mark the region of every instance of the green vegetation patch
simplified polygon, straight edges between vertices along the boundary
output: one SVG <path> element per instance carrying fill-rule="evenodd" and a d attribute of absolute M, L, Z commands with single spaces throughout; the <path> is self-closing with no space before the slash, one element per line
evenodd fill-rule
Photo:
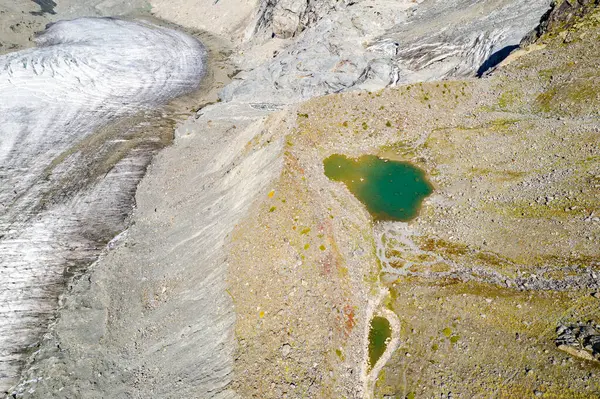
<path fill-rule="evenodd" d="M 507 90 L 500 95 L 498 99 L 498 105 L 501 109 L 505 110 L 518 103 L 520 98 L 523 96 L 523 93 L 518 90 Z"/>
<path fill-rule="evenodd" d="M 597 79 L 589 78 L 574 81 L 567 84 L 555 85 L 539 95 L 536 99 L 535 104 L 538 110 L 547 113 L 556 112 L 562 114 L 573 114 L 577 115 L 593 111 L 595 107 L 592 105 L 600 103 L 600 83 Z"/>

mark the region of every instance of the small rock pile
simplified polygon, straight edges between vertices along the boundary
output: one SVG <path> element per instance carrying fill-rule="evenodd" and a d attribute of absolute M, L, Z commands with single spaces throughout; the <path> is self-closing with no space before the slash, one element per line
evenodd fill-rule
<path fill-rule="evenodd" d="M 571 325 L 559 325 L 556 331 L 557 335 L 556 344 L 558 348 L 572 355 L 586 360 L 595 361 L 600 361 L 600 325 L 593 323 L 591 320 L 586 323 L 579 323 Z"/>

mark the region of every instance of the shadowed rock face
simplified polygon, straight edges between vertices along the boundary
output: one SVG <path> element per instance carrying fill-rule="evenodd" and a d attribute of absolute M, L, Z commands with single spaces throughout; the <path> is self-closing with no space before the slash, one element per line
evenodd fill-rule
<path fill-rule="evenodd" d="M 583 16 L 594 8 L 600 5 L 600 0 L 578 0 L 574 1 L 556 0 L 552 2 L 552 6 L 542 17 L 539 25 L 523 39 L 523 45 L 532 44 L 544 34 L 559 29 L 568 29 Z"/>
<path fill-rule="evenodd" d="M 22 359 L 22 351 L 36 340 L 47 325 L 67 276 L 77 267 L 94 259 L 103 243 L 124 228 L 124 221 L 131 210 L 135 188 L 155 150 L 167 144 L 172 133 L 172 123 L 166 120 L 151 126 L 150 121 L 158 117 L 151 110 L 195 88 L 203 75 L 206 52 L 198 41 L 182 33 L 148 24 L 110 19 L 86 18 L 52 24 L 37 39 L 37 48 L 0 56 L 0 388 L 6 388 L 14 377 Z"/>
<path fill-rule="evenodd" d="M 54 12 L 54 6 L 55 8 L 57 4 L 54 1 L 50 0 L 33 0 L 33 2 L 39 5 L 41 9 L 39 12 L 33 12 L 31 13 L 35 15 L 39 14 L 40 15 L 46 13 L 52 14 L 56 14 L 55 10 Z"/>

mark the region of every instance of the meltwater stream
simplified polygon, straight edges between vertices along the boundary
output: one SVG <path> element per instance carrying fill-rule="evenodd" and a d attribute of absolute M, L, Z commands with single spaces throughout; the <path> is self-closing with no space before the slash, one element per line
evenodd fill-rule
<path fill-rule="evenodd" d="M 99 253 L 102 244 L 121 228 L 131 208 L 135 188 L 151 158 L 152 150 L 160 147 L 161 135 L 147 132 L 153 129 L 147 118 L 158 119 L 156 108 L 174 98 L 196 89 L 205 71 L 207 52 L 196 39 L 180 32 L 141 21 L 127 21 L 109 18 L 84 18 L 51 24 L 36 40 L 38 47 L 0 56 L 0 392 L 4 391 L 14 382 L 28 349 L 41 335 L 50 321 L 66 279 L 65 269 L 91 263 Z"/>

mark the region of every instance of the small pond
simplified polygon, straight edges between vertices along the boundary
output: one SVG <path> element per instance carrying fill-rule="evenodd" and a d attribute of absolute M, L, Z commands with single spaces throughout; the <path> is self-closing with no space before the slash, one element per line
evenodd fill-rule
<path fill-rule="evenodd" d="M 392 333 L 389 321 L 384 317 L 374 317 L 371 321 L 369 336 L 369 362 L 370 368 L 373 368 L 379 359 L 385 352 L 387 345 Z"/>
<path fill-rule="evenodd" d="M 431 184 L 427 181 L 425 172 L 409 163 L 387 160 L 371 155 L 366 155 L 356 159 L 348 158 L 344 155 L 334 154 L 324 160 L 325 175 L 332 180 L 343 182 L 354 195 L 361 201 L 376 220 L 408 221 L 416 217 L 419 209 L 424 198 L 431 194 L 433 190 Z"/>

